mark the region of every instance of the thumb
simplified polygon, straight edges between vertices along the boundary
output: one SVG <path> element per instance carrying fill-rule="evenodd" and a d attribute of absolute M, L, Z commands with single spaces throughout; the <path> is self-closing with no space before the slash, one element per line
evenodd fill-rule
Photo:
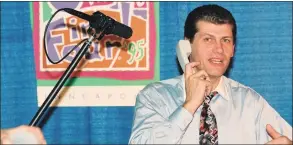
<path fill-rule="evenodd" d="M 267 124 L 266 126 L 266 130 L 269 135 L 272 139 L 275 139 L 281 137 L 281 134 L 276 131 L 270 124 Z"/>

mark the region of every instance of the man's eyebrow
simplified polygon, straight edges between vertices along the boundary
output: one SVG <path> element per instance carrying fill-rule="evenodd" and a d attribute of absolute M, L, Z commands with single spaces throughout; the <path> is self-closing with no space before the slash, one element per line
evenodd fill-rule
<path fill-rule="evenodd" d="M 206 36 L 206 35 L 214 38 L 217 37 L 213 35 L 208 33 L 203 32 L 203 33 L 200 34 L 201 37 Z M 233 39 L 233 36 L 223 36 L 222 39 L 224 38 L 228 38 Z"/>
<path fill-rule="evenodd" d="M 228 38 L 233 39 L 233 36 L 225 36 L 223 37 L 221 38 Z"/>
<path fill-rule="evenodd" d="M 214 35 L 207 33 L 203 33 L 199 36 L 203 36 L 207 35 L 211 37 L 216 37 Z"/>

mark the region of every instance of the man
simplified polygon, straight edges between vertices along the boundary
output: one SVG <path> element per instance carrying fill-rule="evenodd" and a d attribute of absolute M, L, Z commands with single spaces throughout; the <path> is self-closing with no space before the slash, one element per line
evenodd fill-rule
<path fill-rule="evenodd" d="M 178 77 L 147 85 L 138 95 L 136 101 L 134 121 L 132 132 L 129 142 L 131 144 L 203 144 L 262 144 L 266 143 L 279 144 L 292 144 L 292 127 L 268 104 L 265 99 L 252 89 L 222 75 L 226 72 L 226 71 L 233 56 L 236 38 L 236 23 L 234 18 L 230 12 L 224 8 L 216 5 L 205 5 L 195 9 L 189 13 L 185 23 L 184 33 L 185 39 L 190 41 L 192 52 L 189 58 L 190 62 L 185 67 L 184 75 Z"/>
<path fill-rule="evenodd" d="M 1 144 L 46 144 L 46 142 L 42 133 L 40 129 L 36 127 L 26 126 L 27 125 L 23 125 L 13 128 L 5 129 L 1 129 Z"/>

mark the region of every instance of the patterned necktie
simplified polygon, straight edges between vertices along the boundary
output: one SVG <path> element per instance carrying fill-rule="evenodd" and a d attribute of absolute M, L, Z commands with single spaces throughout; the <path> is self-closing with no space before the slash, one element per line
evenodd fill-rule
<path fill-rule="evenodd" d="M 212 92 L 211 95 L 207 96 L 204 101 L 202 110 L 200 118 L 200 128 L 199 135 L 200 135 L 199 139 L 199 143 L 202 144 L 218 144 L 218 132 L 216 119 L 213 113 L 210 108 L 209 104 L 212 99 L 218 92 Z"/>

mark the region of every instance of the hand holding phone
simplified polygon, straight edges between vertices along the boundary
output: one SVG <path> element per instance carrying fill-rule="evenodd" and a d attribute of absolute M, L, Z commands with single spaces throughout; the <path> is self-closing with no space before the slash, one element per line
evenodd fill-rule
<path fill-rule="evenodd" d="M 185 102 L 182 106 L 187 110 L 192 114 L 193 114 L 202 103 L 204 100 L 205 96 L 207 96 L 211 91 L 212 87 L 208 74 L 203 70 L 197 70 L 197 68 L 195 68 L 202 64 L 199 63 L 201 62 L 189 62 L 188 58 L 191 53 L 191 46 L 188 40 L 180 40 L 178 43 L 176 51 L 179 62 L 184 72 L 185 84 L 186 97 Z"/>

